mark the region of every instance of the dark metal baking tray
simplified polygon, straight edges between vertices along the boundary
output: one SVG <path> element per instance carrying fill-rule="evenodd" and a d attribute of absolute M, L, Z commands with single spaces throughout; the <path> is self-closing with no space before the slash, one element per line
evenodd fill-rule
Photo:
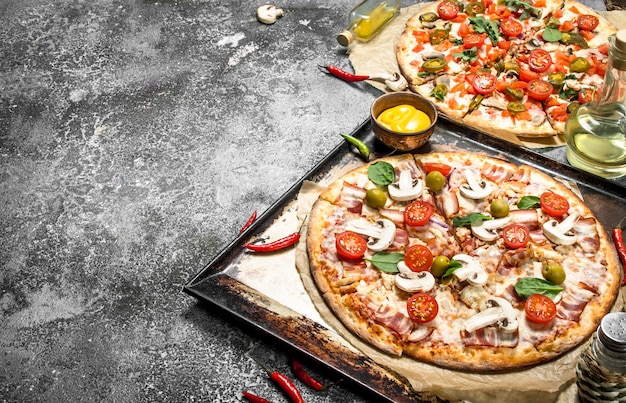
<path fill-rule="evenodd" d="M 251 237 L 262 233 L 281 217 L 286 207 L 296 199 L 302 183 L 307 180 L 317 182 L 335 166 L 360 158 L 349 144 L 341 142 L 310 171 L 297 182 L 247 229 L 229 244 L 208 264 L 184 286 L 183 291 L 201 301 L 208 303 L 207 308 L 219 310 L 237 320 L 244 326 L 250 326 L 283 343 L 288 347 L 316 361 L 362 387 L 377 398 L 392 402 L 437 401 L 434 396 L 414 392 L 401 377 L 387 370 L 367 357 L 346 346 L 336 334 L 300 313 L 282 306 L 270 297 L 236 280 L 229 274 L 246 253 L 244 245 Z M 439 121 L 429 142 L 414 152 L 418 154 L 444 150 L 461 150 L 471 152 L 479 152 L 508 160 L 515 163 L 531 165 L 558 179 L 575 182 L 585 201 L 608 231 L 614 227 L 621 217 L 626 216 L 626 180 L 607 180 L 576 169 L 559 160 L 563 150 L 551 150 L 547 153 L 523 148 L 496 137 L 458 125 L 443 118 Z M 368 119 L 350 134 L 368 143 L 374 159 L 394 152 L 375 139 Z"/>

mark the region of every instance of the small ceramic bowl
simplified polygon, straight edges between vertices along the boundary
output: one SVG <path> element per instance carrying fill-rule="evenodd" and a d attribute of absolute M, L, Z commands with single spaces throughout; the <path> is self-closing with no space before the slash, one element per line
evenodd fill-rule
<path fill-rule="evenodd" d="M 379 140 L 387 146 L 402 151 L 411 151 L 425 144 L 432 135 L 438 116 L 437 110 L 433 103 L 427 99 L 417 94 L 408 92 L 395 92 L 385 94 L 377 98 L 373 103 L 371 107 L 371 118 L 373 131 Z M 378 123 L 376 118 L 385 110 L 403 104 L 413 105 L 416 109 L 423 111 L 430 118 L 431 124 L 425 129 L 421 131 L 407 133 L 394 131 L 383 127 Z"/>

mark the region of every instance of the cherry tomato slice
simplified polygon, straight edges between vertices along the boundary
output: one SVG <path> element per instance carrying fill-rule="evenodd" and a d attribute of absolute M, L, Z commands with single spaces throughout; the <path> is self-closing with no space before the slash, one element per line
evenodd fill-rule
<path fill-rule="evenodd" d="M 439 307 L 435 297 L 426 293 L 417 293 L 410 297 L 407 302 L 407 311 L 410 319 L 417 323 L 427 323 L 433 321 L 437 315 Z"/>
<path fill-rule="evenodd" d="M 362 258 L 367 250 L 367 241 L 360 235 L 351 231 L 344 231 L 336 236 L 336 242 L 335 242 L 338 255 L 343 259 L 354 260 Z"/>
<path fill-rule="evenodd" d="M 522 81 L 526 82 L 530 82 L 534 80 L 536 80 L 540 78 L 539 74 L 526 69 L 521 69 L 519 72 L 519 76 Z"/>
<path fill-rule="evenodd" d="M 457 17 L 459 13 L 459 7 L 455 2 L 451 1 L 442 1 L 437 7 L 437 12 L 440 18 L 444 20 L 449 20 L 453 19 Z"/>
<path fill-rule="evenodd" d="M 531 70 L 538 73 L 541 73 L 547 70 L 552 64 L 552 59 L 550 53 L 543 49 L 535 49 L 529 54 L 528 59 L 528 63 Z"/>
<path fill-rule="evenodd" d="M 566 214 L 569 209 L 570 205 L 566 198 L 553 192 L 548 191 L 543 193 L 540 197 L 540 205 L 543 211 L 550 216 L 558 218 Z"/>
<path fill-rule="evenodd" d="M 598 25 L 599 21 L 598 17 L 592 15 L 586 14 L 584 14 L 577 17 L 577 25 L 579 29 L 583 30 L 587 30 L 591 31 L 595 29 Z"/>
<path fill-rule="evenodd" d="M 414 272 L 418 272 L 425 271 L 429 270 L 432 264 L 434 258 L 431 251 L 424 245 L 417 244 L 408 248 L 405 253 L 404 261 L 407 266 Z"/>
<path fill-rule="evenodd" d="M 469 33 L 462 38 L 463 42 L 463 45 L 465 49 L 470 49 L 474 47 L 480 48 L 484 43 L 486 38 L 486 34 L 482 33 L 478 33 L 472 32 L 474 33 Z"/>
<path fill-rule="evenodd" d="M 413 226 L 422 226 L 428 223 L 433 212 L 433 206 L 426 202 L 420 200 L 416 200 L 411 203 L 405 208 L 404 215 L 404 221 L 406 225 Z"/>
<path fill-rule="evenodd" d="M 536 323 L 547 323 L 551 321 L 556 317 L 557 309 L 556 305 L 552 299 L 542 294 L 532 294 L 527 299 L 525 303 L 525 311 L 527 319 Z"/>
<path fill-rule="evenodd" d="M 530 234 L 528 229 L 525 225 L 521 224 L 511 224 L 503 229 L 502 234 L 503 239 L 506 246 L 512 249 L 515 249 L 523 247 L 527 245 L 530 238 Z"/>
<path fill-rule="evenodd" d="M 515 37 L 519 36 L 522 32 L 523 28 L 522 24 L 518 21 L 514 19 L 509 18 L 501 22 L 500 28 L 505 35 L 509 37 Z"/>
<path fill-rule="evenodd" d="M 497 85 L 497 78 L 493 74 L 486 72 L 477 72 L 472 80 L 472 84 L 477 93 L 484 95 L 492 93 L 496 89 Z"/>
<path fill-rule="evenodd" d="M 592 101 L 599 94 L 592 88 L 584 88 L 579 91 L 578 96 L 578 101 L 580 104 L 584 104 Z"/>
<path fill-rule="evenodd" d="M 538 101 L 543 101 L 547 99 L 552 93 L 554 88 L 549 82 L 540 79 L 536 79 L 529 82 L 527 87 L 527 91 L 529 98 Z"/>
<path fill-rule="evenodd" d="M 422 165 L 426 172 L 429 173 L 433 171 L 437 171 L 441 172 L 444 176 L 447 176 L 450 172 L 452 168 L 448 165 L 443 163 L 432 162 L 434 163 L 423 163 Z"/>

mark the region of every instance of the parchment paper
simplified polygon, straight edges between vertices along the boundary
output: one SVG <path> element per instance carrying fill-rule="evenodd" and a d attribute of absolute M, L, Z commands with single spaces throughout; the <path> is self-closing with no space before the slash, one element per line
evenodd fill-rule
<path fill-rule="evenodd" d="M 356 74 L 369 75 L 380 73 L 387 73 L 392 74 L 399 71 L 396 59 L 396 41 L 404 30 L 407 20 L 420 10 L 431 3 L 420 3 L 401 9 L 400 13 L 375 37 L 370 42 L 364 43 L 355 41 L 348 47 L 349 58 Z M 566 145 L 562 135 L 539 138 L 519 137 L 505 133 L 500 133 L 495 136 L 513 143 L 531 148 L 537 148 L 556 147 Z M 605 17 L 618 29 L 626 27 L 626 10 L 616 10 L 612 11 L 598 11 Z M 369 79 L 368 83 L 384 92 L 389 91 L 384 83 Z"/>
<path fill-rule="evenodd" d="M 419 362 L 413 359 L 404 357 L 398 358 L 390 356 L 361 341 L 348 330 L 343 325 L 328 308 L 319 293 L 309 270 L 306 248 L 306 234 L 307 226 L 305 221 L 302 238 L 296 249 L 296 266 L 301 278 L 302 282 L 321 318 L 344 339 L 361 352 L 375 361 L 404 377 L 416 391 L 433 393 L 442 398 L 453 402 L 464 401 L 479 403 L 505 402 L 509 403 L 564 402 L 573 402 L 576 394 L 575 379 L 575 367 L 579 356 L 586 344 L 571 351 L 555 361 L 528 369 L 508 373 L 489 375 L 454 371 Z M 301 188 L 298 198 L 298 216 L 304 220 L 325 185 L 306 181 Z M 622 289 L 613 310 L 620 311 L 624 309 L 624 293 Z M 342 171 L 334 173 L 338 178 Z M 344 167 L 345 172 L 351 167 Z"/>

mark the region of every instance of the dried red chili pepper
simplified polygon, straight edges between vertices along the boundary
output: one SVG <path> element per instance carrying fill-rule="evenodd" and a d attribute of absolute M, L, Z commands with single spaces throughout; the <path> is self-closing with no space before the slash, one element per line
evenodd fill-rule
<path fill-rule="evenodd" d="M 246 391 L 242 391 L 243 394 L 250 403 L 271 403 L 270 401 Z"/>
<path fill-rule="evenodd" d="M 321 391 L 327 389 L 322 383 L 315 379 L 307 373 L 301 364 L 297 360 L 293 359 L 291 361 L 293 371 L 298 378 L 299 379 L 308 386 L 317 391 Z"/>
<path fill-rule="evenodd" d="M 245 247 L 256 252 L 271 252 L 280 250 L 290 246 L 296 243 L 300 238 L 300 233 L 296 232 L 285 237 L 269 243 L 263 244 L 258 244 L 246 243 Z"/>
<path fill-rule="evenodd" d="M 240 230 L 239 232 L 240 234 L 242 233 L 256 220 L 257 216 L 257 211 L 255 210 L 244 225 Z"/>
<path fill-rule="evenodd" d="M 623 278 L 621 283 L 621 287 L 626 285 L 626 246 L 624 242 L 622 226 L 626 217 L 624 217 L 620 222 L 617 227 L 612 230 L 612 235 L 613 241 L 617 251 L 623 267 Z"/>
<path fill-rule="evenodd" d="M 290 398 L 294 403 L 304 403 L 303 397 L 293 382 L 285 375 L 276 371 L 272 371 L 257 360 L 253 357 L 251 357 L 254 361 L 258 363 L 268 374 L 271 380 L 275 382 Z"/>
<path fill-rule="evenodd" d="M 348 82 L 357 82 L 366 80 L 371 77 L 367 75 L 356 75 L 348 72 L 336 66 L 329 65 L 327 66 L 319 66 L 320 69 L 322 69 L 336 77 Z"/>

